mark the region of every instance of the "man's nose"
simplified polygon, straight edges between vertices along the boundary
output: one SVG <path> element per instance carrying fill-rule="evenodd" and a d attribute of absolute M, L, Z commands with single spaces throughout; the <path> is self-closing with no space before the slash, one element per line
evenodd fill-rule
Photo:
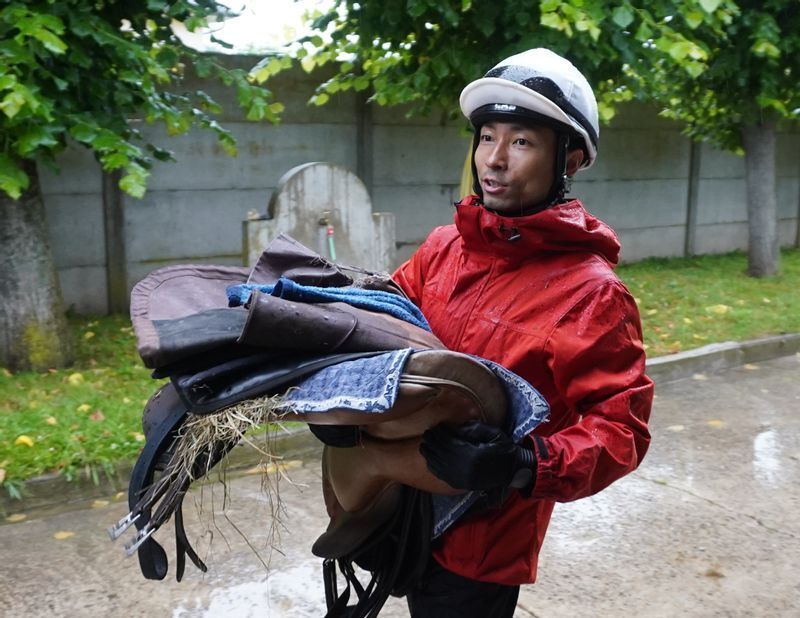
<path fill-rule="evenodd" d="M 493 168 L 501 168 L 505 166 L 507 161 L 507 149 L 504 144 L 498 141 L 493 144 L 487 158 L 487 165 Z"/>

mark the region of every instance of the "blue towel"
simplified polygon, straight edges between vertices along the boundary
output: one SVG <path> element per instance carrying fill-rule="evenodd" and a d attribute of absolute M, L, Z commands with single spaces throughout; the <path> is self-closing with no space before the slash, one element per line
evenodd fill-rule
<path fill-rule="evenodd" d="M 358 308 L 385 313 L 429 331 L 430 326 L 420 310 L 409 300 L 397 294 L 383 291 L 349 287 L 319 287 L 302 285 L 282 276 L 275 284 L 262 285 L 248 284 L 237 284 L 229 286 L 226 290 L 230 307 L 242 306 L 247 302 L 253 289 L 287 300 L 309 303 L 344 302 Z"/>
<path fill-rule="evenodd" d="M 325 412 L 338 407 L 370 413 L 382 413 L 393 407 L 399 389 L 400 379 L 405 363 L 413 350 L 403 349 L 340 363 L 321 370 L 308 377 L 285 395 L 286 407 L 299 412 Z M 503 384 L 509 403 L 506 430 L 516 442 L 521 442 L 532 430 L 549 417 L 549 406 L 542 396 L 526 381 L 496 363 L 477 357 L 473 357 L 491 370 Z M 480 492 L 469 492 L 454 496 L 433 495 L 433 538 L 439 536 L 481 497 Z"/>

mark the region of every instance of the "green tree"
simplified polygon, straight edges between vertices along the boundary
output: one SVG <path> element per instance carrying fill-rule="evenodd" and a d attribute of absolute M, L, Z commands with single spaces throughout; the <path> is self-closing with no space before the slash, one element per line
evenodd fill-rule
<path fill-rule="evenodd" d="M 779 251 L 775 156 L 775 131 L 781 125 L 800 121 L 800 6 L 796 0 L 741 0 L 714 25 L 702 20 L 704 10 L 720 12 L 721 0 L 699 0 L 692 10 L 661 12 L 649 16 L 660 22 L 671 18 L 670 26 L 692 44 L 692 48 L 676 46 L 668 39 L 648 37 L 647 43 L 662 54 L 649 54 L 627 73 L 627 82 L 640 98 L 660 104 L 664 115 L 685 123 L 687 133 L 695 140 L 702 140 L 745 157 L 749 238 L 748 273 L 756 277 L 771 276 L 779 271 Z M 642 27 L 642 10 L 625 3 L 630 13 L 628 28 Z M 701 71 L 692 66 L 691 53 L 699 54 L 705 65 Z"/>
<path fill-rule="evenodd" d="M 339 0 L 325 13 L 312 16 L 317 33 L 303 39 L 297 57 L 308 71 L 321 64 L 339 63 L 334 76 L 319 86 L 312 102 L 323 105 L 331 94 L 344 90 L 368 91 L 371 99 L 381 105 L 408 104 L 412 113 L 425 113 L 435 106 L 454 111 L 459 90 L 496 60 L 531 47 L 546 46 L 575 61 L 595 87 L 602 121 L 612 119 L 617 103 L 635 99 L 658 104 L 666 116 L 685 122 L 687 135 L 746 155 L 750 234 L 750 273 L 760 277 L 777 271 L 774 147 L 774 128 L 778 119 L 789 121 L 800 119 L 800 90 L 796 87 L 800 67 L 800 11 L 796 0 L 635 0 L 509 0 L 491 3 L 468 0 L 411 0 L 385 3 Z M 252 71 L 260 82 L 282 69 L 278 60 L 268 58 Z"/>
<path fill-rule="evenodd" d="M 270 102 L 270 91 L 250 84 L 244 71 L 226 69 L 211 57 L 202 56 L 182 44 L 170 26 L 180 21 L 189 31 L 226 16 L 226 9 L 214 0 L 15 0 L 4 2 L 0 11 L 0 364 L 13 369 L 44 369 L 68 364 L 71 355 L 56 272 L 50 253 L 36 163 L 52 164 L 55 155 L 71 142 L 91 148 L 105 171 L 119 170 L 121 189 L 134 196 L 142 197 L 152 162 L 172 158 L 170 151 L 146 141 L 130 121 L 135 118 L 164 124 L 169 134 L 183 133 L 195 125 L 215 132 L 226 151 L 235 153 L 234 138 L 213 119 L 220 107 L 202 91 L 183 93 L 181 83 L 185 69 L 192 66 L 199 75 L 215 78 L 236 89 L 250 120 L 275 120 L 281 106 Z"/>

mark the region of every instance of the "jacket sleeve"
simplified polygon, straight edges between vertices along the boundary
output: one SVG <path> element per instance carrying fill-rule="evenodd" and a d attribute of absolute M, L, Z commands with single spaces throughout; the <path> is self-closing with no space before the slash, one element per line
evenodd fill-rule
<path fill-rule="evenodd" d="M 537 437 L 538 476 L 532 497 L 566 502 L 594 494 L 637 467 L 646 453 L 650 440 L 647 424 L 653 399 L 653 382 L 644 374 L 645 364 L 641 326 L 637 307 L 631 295 L 619 281 L 610 281 L 589 293 L 558 321 L 547 342 L 547 357 L 558 393 L 569 409 L 579 415 L 579 422 L 546 437 Z"/>
<path fill-rule="evenodd" d="M 425 270 L 427 263 L 427 242 L 421 245 L 414 254 L 393 273 L 392 278 L 403 290 L 409 298 L 417 307 L 421 307 L 422 295 L 422 291 L 424 287 L 425 275 Z"/>

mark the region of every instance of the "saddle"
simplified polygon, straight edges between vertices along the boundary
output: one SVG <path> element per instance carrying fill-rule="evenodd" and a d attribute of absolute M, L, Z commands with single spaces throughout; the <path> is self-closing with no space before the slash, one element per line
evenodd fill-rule
<path fill-rule="evenodd" d="M 429 553 L 431 522 L 431 496 L 460 494 L 430 473 L 418 449 L 423 431 L 439 423 L 462 423 L 473 419 L 500 426 L 504 422 L 507 405 L 505 389 L 494 373 L 474 358 L 447 350 L 429 331 L 391 315 L 336 302 L 308 303 L 277 297 L 254 288 L 245 307 L 226 307 L 225 291 L 231 284 L 271 284 L 291 275 L 295 283 L 401 292 L 390 280 L 369 274 L 357 280 L 290 238 L 282 235 L 267 249 L 254 270 L 210 266 L 177 266 L 157 270 L 133 289 L 131 313 L 142 359 L 156 376 L 171 379 L 148 400 L 142 419 L 147 442 L 133 470 L 129 487 L 129 513 L 108 530 L 114 540 L 133 524 L 138 532 L 125 549 L 129 555 L 137 553 L 144 577 L 163 580 L 168 570 L 166 554 L 152 536 L 174 515 L 178 581 L 183 577 L 187 557 L 203 572 L 207 568 L 190 544 L 183 527 L 182 499 L 193 481 L 207 474 L 239 441 L 248 424 L 228 434 L 216 434 L 197 448 L 199 434 L 232 410 L 259 409 L 262 415 L 252 421 L 289 420 L 307 422 L 326 443 L 322 450 L 323 496 L 330 522 L 311 550 L 323 559 L 329 615 L 374 616 L 390 593 L 403 594 L 420 574 Z M 403 361 L 389 406 L 379 413 L 363 410 L 338 396 L 330 406 L 302 412 L 291 400 L 312 377 L 332 368 L 379 359 L 388 350 L 397 350 Z M 354 563 L 374 573 L 371 583 L 362 587 L 355 576 Z M 336 584 L 336 565 L 347 580 L 347 590 L 339 596 Z M 326 439 L 332 429 L 350 436 L 344 442 Z M 347 607 L 351 584 L 359 597 L 356 607 Z"/>

